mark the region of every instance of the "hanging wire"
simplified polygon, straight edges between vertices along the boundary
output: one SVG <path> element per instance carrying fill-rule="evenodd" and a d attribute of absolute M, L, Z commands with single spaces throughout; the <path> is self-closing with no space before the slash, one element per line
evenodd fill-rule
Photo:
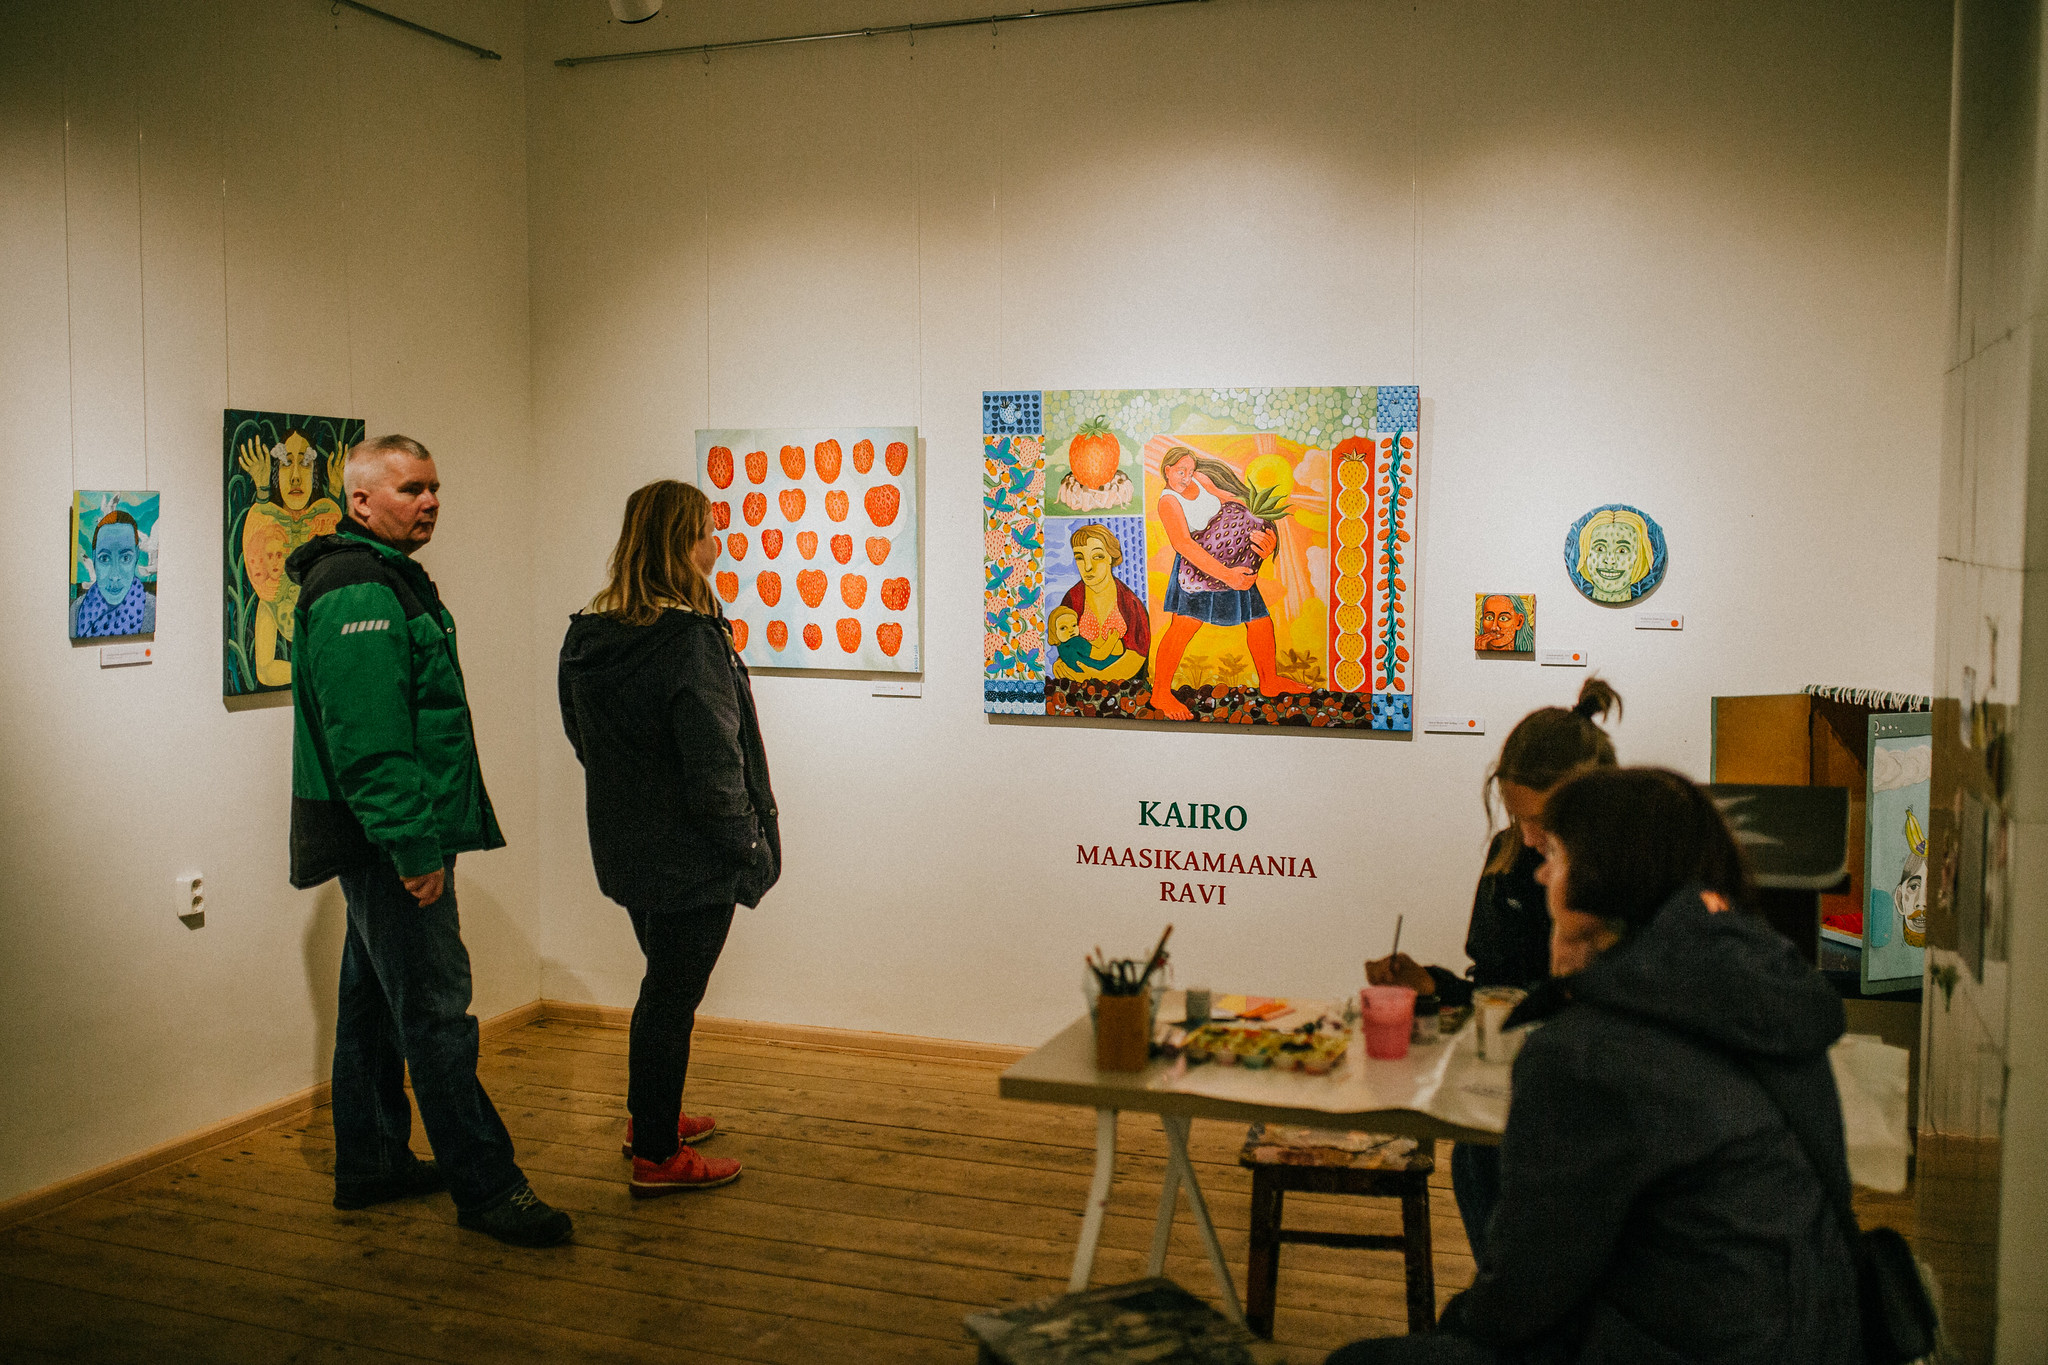
<path fill-rule="evenodd" d="M 1110 3 L 943 20 L 917 22 L 844 30 L 808 33 L 667 48 L 560 58 L 554 65 L 566 67 L 658 57 L 702 54 L 795 44 L 887 36 L 957 28 L 990 27 L 993 37 L 1000 23 L 1066 17 L 1202 3 L 1208 0 L 1116 0 Z M 355 0 L 336 0 L 340 3 L 354 4 Z"/>

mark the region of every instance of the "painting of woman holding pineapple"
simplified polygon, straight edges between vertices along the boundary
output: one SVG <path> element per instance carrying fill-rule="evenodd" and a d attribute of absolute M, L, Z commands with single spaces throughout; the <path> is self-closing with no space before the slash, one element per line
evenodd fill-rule
<path fill-rule="evenodd" d="M 1049 495 L 1033 520 L 1043 526 L 1044 591 L 1036 609 L 989 622 L 988 709 L 1006 714 L 1033 711 L 1079 718 L 1394 729 L 1409 729 L 1407 682 L 1370 662 L 1377 652 L 1408 666 L 1408 585 L 1414 556 L 1404 507 L 1412 496 L 1415 400 L 1410 390 L 1277 389 L 1057 391 L 1043 393 L 1042 476 Z M 1333 455 L 1342 449 L 1346 486 L 1332 497 Z M 1034 653 L 1036 669 L 1019 669 L 1013 642 Z M 998 518 L 987 533 L 1008 546 Z M 1344 686 L 1331 682 L 1341 655 Z M 1382 418 L 1402 424 L 1383 436 Z M 1333 592 L 1334 563 L 1345 565 Z"/>

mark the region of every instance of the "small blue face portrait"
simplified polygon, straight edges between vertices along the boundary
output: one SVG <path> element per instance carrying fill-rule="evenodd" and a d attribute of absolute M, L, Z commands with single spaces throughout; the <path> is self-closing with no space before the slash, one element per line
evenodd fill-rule
<path fill-rule="evenodd" d="M 117 605 L 126 597 L 136 576 L 139 553 L 136 527 L 131 521 L 111 521 L 98 527 L 94 537 L 92 553 L 96 590 L 109 605 Z"/>

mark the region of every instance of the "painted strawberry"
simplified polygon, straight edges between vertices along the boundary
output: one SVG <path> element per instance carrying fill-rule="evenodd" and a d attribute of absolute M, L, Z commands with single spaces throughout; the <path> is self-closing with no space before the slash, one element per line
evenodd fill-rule
<path fill-rule="evenodd" d="M 781 491 L 778 496 L 779 507 L 785 520 L 792 523 L 802 518 L 807 501 L 805 492 L 799 488 L 788 488 Z"/>
<path fill-rule="evenodd" d="M 764 554 L 772 560 L 779 556 L 784 540 L 784 533 L 779 529 L 772 528 L 761 531 L 761 543 Z"/>
<path fill-rule="evenodd" d="M 739 589 L 739 582 L 737 574 L 732 572 L 719 572 L 716 576 L 716 591 L 723 600 L 729 603 L 736 601 Z"/>
<path fill-rule="evenodd" d="M 885 537 L 868 537 L 865 542 L 866 555 L 874 565 L 880 566 L 887 560 L 893 543 Z"/>
<path fill-rule="evenodd" d="M 801 445 L 783 445 L 779 451 L 781 467 L 786 477 L 793 480 L 802 479 L 805 462 L 805 451 Z"/>
<path fill-rule="evenodd" d="M 758 526 L 767 514 L 767 500 L 763 493 L 756 491 L 746 495 L 742 508 L 744 519 L 749 526 Z"/>
<path fill-rule="evenodd" d="M 779 574 L 771 570 L 763 570 L 757 575 L 756 584 L 758 595 L 764 604 L 772 607 L 778 605 L 782 590 L 782 582 Z"/>
<path fill-rule="evenodd" d="M 862 633 L 861 624 L 856 618 L 839 618 L 835 625 L 839 645 L 844 652 L 851 654 L 858 651 Z"/>
<path fill-rule="evenodd" d="M 820 628 L 816 623 L 806 624 L 803 630 L 803 640 L 807 648 L 814 651 L 820 648 L 823 642 L 823 636 Z"/>
<path fill-rule="evenodd" d="M 817 552 L 818 542 L 818 535 L 812 531 L 800 531 L 797 536 L 797 547 L 801 557 L 807 561 L 813 558 Z"/>
<path fill-rule="evenodd" d="M 766 629 L 766 637 L 772 649 L 778 652 L 782 651 L 788 643 L 788 628 L 786 623 L 779 619 L 771 619 Z"/>
<path fill-rule="evenodd" d="M 817 607 L 822 601 L 828 585 L 827 575 L 823 571 L 814 569 L 807 569 L 799 572 L 796 581 L 798 593 L 806 605 L 813 608 Z"/>
<path fill-rule="evenodd" d="M 1120 443 L 1109 427 L 1105 416 L 1097 416 L 1081 425 L 1068 446 L 1068 460 L 1074 479 L 1085 488 L 1099 490 L 1105 488 L 1117 472 L 1121 454 Z"/>
<path fill-rule="evenodd" d="M 876 642 L 885 655 L 892 658 L 897 654 L 902 642 L 903 628 L 900 623 L 889 621 L 878 624 L 875 630 Z"/>
<path fill-rule="evenodd" d="M 733 646 L 736 651 L 742 651 L 746 648 L 749 632 L 746 621 L 734 618 L 730 620 L 729 624 Z"/>
<path fill-rule="evenodd" d="M 845 574 L 840 579 L 840 594 L 843 601 L 849 609 L 858 610 L 866 599 L 868 584 L 866 576 L 858 574 Z"/>
<path fill-rule="evenodd" d="M 834 490 L 827 493 L 825 501 L 828 517 L 835 522 L 844 521 L 848 515 L 850 503 L 848 494 L 842 490 Z"/>
<path fill-rule="evenodd" d="M 706 454 L 706 473 L 716 487 L 723 489 L 731 485 L 734 475 L 733 454 L 729 448 L 722 446 L 714 446 Z"/>
<path fill-rule="evenodd" d="M 740 561 L 744 559 L 747 551 L 748 543 L 748 537 L 742 532 L 733 532 L 728 535 L 726 543 L 729 552 L 735 561 Z"/>
<path fill-rule="evenodd" d="M 838 442 L 830 438 L 816 445 L 814 452 L 814 465 L 819 478 L 823 482 L 829 484 L 835 482 L 840 473 L 842 465 L 842 452 Z"/>
<path fill-rule="evenodd" d="M 886 527 L 894 522 L 900 509 L 901 491 L 894 485 L 882 484 L 870 488 L 864 496 L 864 508 L 872 523 L 879 527 Z"/>
<path fill-rule="evenodd" d="M 758 484 L 766 480 L 768 469 L 766 451 L 752 451 L 745 456 L 745 468 L 750 482 Z"/>
<path fill-rule="evenodd" d="M 719 501 L 711 505 L 713 520 L 716 529 L 723 531 L 729 528 L 730 524 L 731 512 L 730 503 L 723 501 Z"/>
<path fill-rule="evenodd" d="M 852 557 L 853 545 L 851 535 L 840 534 L 832 537 L 831 544 L 831 552 L 834 559 L 842 565 L 849 563 Z"/>
<path fill-rule="evenodd" d="M 872 467 L 874 459 L 874 447 L 871 440 L 863 439 L 854 445 L 851 454 L 856 473 L 867 474 Z"/>
<path fill-rule="evenodd" d="M 910 596 L 910 585 L 907 576 L 884 579 L 880 589 L 880 597 L 886 608 L 892 611 L 903 611 L 908 604 Z"/>
<path fill-rule="evenodd" d="M 890 442 L 886 449 L 885 462 L 889 473 L 893 476 L 901 476 L 907 464 L 908 448 L 905 442 Z"/>

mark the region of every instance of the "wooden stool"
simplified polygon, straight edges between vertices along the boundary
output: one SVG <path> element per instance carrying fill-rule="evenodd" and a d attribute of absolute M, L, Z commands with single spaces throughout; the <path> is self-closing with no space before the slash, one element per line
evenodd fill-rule
<path fill-rule="evenodd" d="M 1253 1172 L 1246 1310 L 1247 1325 L 1261 1337 L 1271 1338 L 1282 1242 L 1404 1252 L 1409 1331 L 1424 1332 L 1435 1326 L 1434 1286 L 1428 1184 L 1434 1165 L 1433 1148 L 1409 1138 L 1256 1124 L 1249 1129 L 1238 1163 Z M 1282 1228 L 1283 1193 L 1293 1191 L 1399 1198 L 1402 1209 L 1402 1235 L 1292 1231 Z"/>

